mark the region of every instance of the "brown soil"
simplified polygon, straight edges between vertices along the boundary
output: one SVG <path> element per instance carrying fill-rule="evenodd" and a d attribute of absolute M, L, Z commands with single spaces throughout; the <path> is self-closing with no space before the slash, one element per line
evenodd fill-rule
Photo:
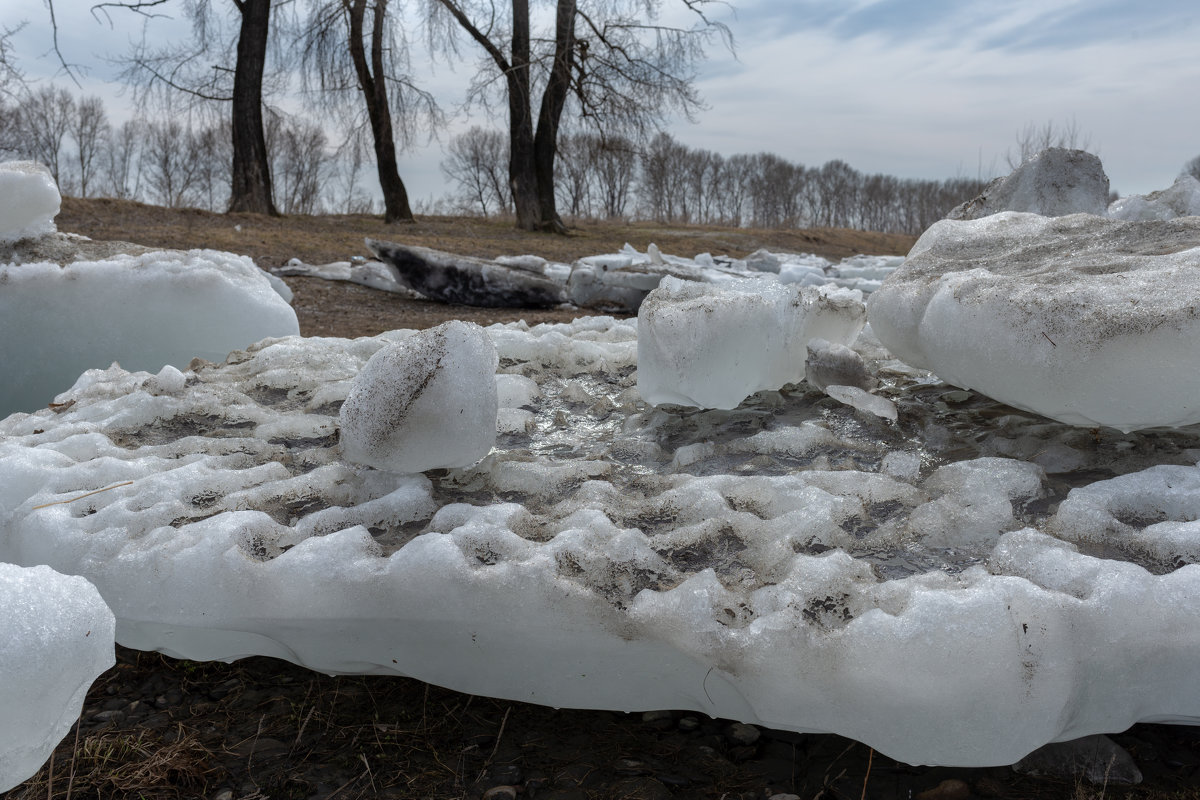
<path fill-rule="evenodd" d="M 219 800 L 398 798 L 522 798 L 556 800 L 699 798 L 752 800 L 789 792 L 803 798 L 1089 798 L 1200 798 L 1200 729 L 1142 724 L 1113 738 L 1130 752 L 1147 778 L 1140 787 L 1091 786 L 1076 780 L 1028 779 L 1008 769 L 910 768 L 841 737 L 763 730 L 755 743 L 738 742 L 728 722 L 680 712 L 646 714 L 561 710 L 465 695 L 405 678 L 329 677 L 268 658 L 201 664 L 118 648 L 118 663 L 92 686 L 79 723 L 40 773 L 4 798 L 205 798 Z M 665 229 L 647 225 L 581 224 L 569 238 L 517 233 L 506 222 L 436 218 L 405 226 L 386 226 L 372 217 L 269 218 L 166 210 L 128 202 L 66 200 L 58 229 L 160 247 L 211 247 L 249 254 L 263 267 L 279 266 L 292 257 L 319 264 L 362 253 L 362 236 L 395 239 L 478 256 L 531 253 L 562 261 L 656 241 L 665 252 L 745 255 L 760 247 L 832 255 L 904 253 L 913 239 L 845 231 L 769 231 Z M 349 284 L 290 278 L 305 335 L 361 336 L 396 327 L 425 327 L 452 318 L 491 321 L 563 319 L 562 311 L 480 310 L 407 300 Z"/>

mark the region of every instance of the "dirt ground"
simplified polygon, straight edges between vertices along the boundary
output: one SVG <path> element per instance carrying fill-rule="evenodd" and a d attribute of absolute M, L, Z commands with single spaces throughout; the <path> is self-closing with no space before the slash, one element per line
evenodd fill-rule
<path fill-rule="evenodd" d="M 264 657 L 229 664 L 188 662 L 118 647 L 117 664 L 92 686 L 80 721 L 39 774 L 2 798 L 205 798 L 209 800 L 302 800 L 504 798 L 563 800 L 765 799 L 780 794 L 810 800 L 844 798 L 951 800 L 969 798 L 1200 798 L 1200 728 L 1141 724 L 1113 738 L 1131 753 L 1146 779 L 1139 787 L 1095 786 L 1073 778 L 1033 779 L 1005 767 L 974 769 L 911 767 L 838 736 L 743 728 L 682 710 L 641 713 L 561 710 L 462 694 L 414 680 L 378 677 L 330 677 Z M 166 210 L 127 202 L 67 200 L 58 221 L 59 229 L 102 239 L 120 239 L 157 247 L 209 247 L 249 254 L 263 267 L 279 266 L 294 257 L 318 264 L 364 254 L 364 235 L 481 256 L 532 253 L 561 261 L 656 242 L 665 253 L 746 255 L 759 247 L 832 256 L 904 253 L 914 239 L 846 231 L 769 231 L 665 229 L 648 225 L 582 224 L 567 237 L 517 233 L 505 222 L 441 218 L 395 227 L 369 217 L 270 218 Z M 479 310 L 408 300 L 361 287 L 306 278 L 288 278 L 305 335 L 360 336 L 400 327 L 426 327 L 454 317 L 485 323 L 523 319 L 531 323 L 573 317 L 565 311 Z"/>

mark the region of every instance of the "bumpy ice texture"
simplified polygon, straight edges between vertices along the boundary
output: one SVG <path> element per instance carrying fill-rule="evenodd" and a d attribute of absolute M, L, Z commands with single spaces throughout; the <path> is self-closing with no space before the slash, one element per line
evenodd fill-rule
<path fill-rule="evenodd" d="M 974 221 L 941 221 L 919 239 L 904 266 L 892 275 L 868 302 L 872 330 L 893 354 L 914 366 L 930 369 L 947 382 L 979 391 L 1011 405 L 1075 425 L 1110 426 L 1125 431 L 1161 426 L 1184 426 L 1200 422 L 1200 309 L 1193 300 L 1200 291 L 1200 217 L 1163 222 L 1119 222 L 1084 214 L 1055 218 L 1026 214 L 1004 213 Z"/>
<path fill-rule="evenodd" d="M 1063 216 L 1078 213 L 1104 215 L 1107 207 L 1109 192 L 1109 180 L 1098 157 L 1085 151 L 1060 148 L 1048 148 L 1035 155 L 1016 168 L 1010 175 L 994 180 L 980 196 L 953 209 L 948 215 L 949 219 L 970 220 L 1005 211 L 1032 213 L 1047 216 Z"/>
<path fill-rule="evenodd" d="M 638 314 L 638 390 L 645 401 L 655 405 L 666 403 L 707 408 L 732 409 L 754 392 L 776 388 L 803 379 L 808 340 L 819 338 L 842 344 L 852 343 L 866 321 L 859 291 L 782 285 L 768 280 L 746 280 L 720 284 L 705 284 L 666 278 L 644 301 Z"/>
<path fill-rule="evenodd" d="M 0 266 L 0 415 L 43 407 L 87 369 L 105 367 L 115 361 L 130 369 L 157 371 L 166 363 L 183 368 L 195 357 L 221 362 L 230 352 L 266 338 L 299 334 L 296 312 L 273 290 L 268 278 L 249 258 L 211 250 L 186 251 L 157 251 L 68 264 L 36 263 Z"/>
<path fill-rule="evenodd" d="M 347 464 L 338 441 L 338 414 L 356 375 L 374 353 L 414 334 L 403 330 L 353 341 L 291 338 L 259 343 L 222 364 L 187 369 L 183 393 L 161 393 L 177 377 L 111 369 L 88 372 L 65 398 L 73 406 L 0 420 L 0 558 L 88 576 L 115 610 L 122 644 L 200 660 L 266 653 L 323 671 L 406 674 L 465 691 L 560 706 L 625 709 L 684 708 L 779 728 L 837 732 L 909 763 L 1010 764 L 1046 742 L 1126 729 L 1134 721 L 1200 721 L 1200 568 L 1193 552 L 1170 548 L 1162 560 L 1134 542 L 1160 522 L 1187 522 L 1190 507 L 1136 499 L 1150 485 L 1167 502 L 1174 487 L 1200 485 L 1200 428 L 1127 434 L 1067 427 L 946 385 L 892 358 L 865 329 L 853 347 L 899 413 L 893 423 L 840 404 L 802 383 L 759 394 L 729 412 L 646 407 L 637 393 L 637 330 L 631 322 L 592 317 L 569 325 L 493 326 L 502 432 L 492 453 L 471 468 L 404 475 Z M 1118 520 L 1112 536 L 1086 539 L 1072 533 L 1070 495 Z M 134 482 L 75 502 L 33 510 L 35 506 L 124 481 Z"/>
<path fill-rule="evenodd" d="M 114 664 L 114 616 L 93 586 L 84 578 L 62 575 L 45 566 L 26 568 L 0 562 L 0 607 L 5 611 L 0 619 L 0 721 L 0 792 L 6 791 L 36 773 L 79 716 L 88 687 L 99 675 Z"/>
<path fill-rule="evenodd" d="M 54 232 L 56 228 L 53 220 L 60 210 L 61 198 L 58 188 L 47 168 L 39 163 L 23 161 L 0 162 L 0 242 L 18 240 Z"/>
<path fill-rule="evenodd" d="M 341 443 L 347 460 L 398 473 L 416 473 L 436 468 L 469 466 L 485 457 L 495 443 L 497 430 L 496 350 L 486 332 L 478 325 L 453 320 L 376 352 L 353 381 L 347 398 L 340 410 Z"/>

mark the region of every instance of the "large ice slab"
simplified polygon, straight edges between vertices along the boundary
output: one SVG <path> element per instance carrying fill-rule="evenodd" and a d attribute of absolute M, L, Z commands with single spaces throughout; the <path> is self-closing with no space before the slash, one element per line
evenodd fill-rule
<path fill-rule="evenodd" d="M 1062 216 L 1080 213 L 1104 215 L 1108 204 L 1109 180 L 1098 157 L 1085 151 L 1061 148 L 1047 148 L 1028 159 L 1007 176 L 993 180 L 979 196 L 953 209 L 948 215 L 949 220 L 971 220 L 1006 211 L 1031 213 L 1047 216 Z"/>
<path fill-rule="evenodd" d="M 710 284 L 667 278 L 641 304 L 638 317 L 638 391 L 649 404 L 668 403 L 706 408 L 731 409 L 756 391 L 779 388 L 804 377 L 808 341 L 818 338 L 845 345 L 853 342 L 866 321 L 860 293 L 845 289 L 805 288 L 798 285 L 782 285 L 767 279 Z"/>
<path fill-rule="evenodd" d="M 249 258 L 211 250 L 187 251 L 157 251 L 63 264 L 44 262 L 0 265 L 0 415 L 43 407 L 87 369 L 105 367 L 115 361 L 130 369 L 157 371 L 166 363 L 182 369 L 195 357 L 222 362 L 229 353 L 264 338 L 299 334 L 297 315 Z"/>
<path fill-rule="evenodd" d="M 1050 535 L 1067 524 L 1052 514 L 1073 489 L 1111 498 L 1121 523 L 1138 529 L 1152 523 L 1119 509 L 1128 489 L 1104 482 L 1166 467 L 1196 470 L 1200 431 L 1094 432 L 1057 423 L 948 386 L 892 358 L 865 330 L 854 347 L 899 413 L 892 423 L 840 404 L 802 383 L 756 395 L 732 411 L 648 408 L 637 393 L 637 328 L 630 322 L 593 317 L 567 325 L 487 328 L 499 354 L 498 397 L 507 422 L 491 454 L 475 466 L 406 476 L 346 463 L 338 439 L 338 415 L 355 377 L 374 353 L 415 335 L 405 330 L 357 340 L 287 338 L 254 345 L 222 365 L 196 364 L 177 393 L 159 391 L 178 378 L 114 369 L 90 371 L 65 398 L 73 406 L 0 420 L 0 558 L 87 576 L 114 609 L 121 643 L 199 660 L 270 654 L 323 671 L 407 674 L 464 691 L 562 706 L 623 709 L 684 708 L 779 728 L 841 733 L 909 763 L 1010 764 L 1048 741 L 1123 730 L 1135 721 L 1200 721 L 1200 570 L 1193 552 L 1180 552 L 1167 564 L 1099 536 L 1075 543 Z"/>
<path fill-rule="evenodd" d="M 55 231 L 54 218 L 60 210 L 61 198 L 58 188 L 50 172 L 45 166 L 35 162 L 21 161 L 0 162 L 0 242 L 11 241 L 44 235 Z"/>
<path fill-rule="evenodd" d="M 1 793 L 34 775 L 79 716 L 87 690 L 95 678 L 114 664 L 114 616 L 93 586 L 84 578 L 62 575 L 44 566 L 25 568 L 0 562 L 0 668 L 0 783 Z"/>
<path fill-rule="evenodd" d="M 912 365 L 932 370 L 943 380 L 1073 425 L 1113 427 L 1125 431 L 1160 426 L 1185 426 L 1200 422 L 1200 319 L 1194 299 L 1200 291 L 1200 218 L 1182 218 L 1166 222 L 1120 222 L 1083 214 L 1057 218 L 1005 212 L 975 221 L 943 221 L 933 225 L 917 242 L 906 261 L 868 301 L 871 327 L 890 352 Z"/>

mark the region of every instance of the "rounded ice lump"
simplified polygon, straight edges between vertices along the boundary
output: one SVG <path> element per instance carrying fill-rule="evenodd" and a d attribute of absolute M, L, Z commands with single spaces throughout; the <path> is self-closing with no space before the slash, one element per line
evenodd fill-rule
<path fill-rule="evenodd" d="M 668 277 L 643 301 L 638 314 L 638 390 L 645 401 L 655 405 L 666 403 L 717 409 L 733 409 L 749 396 L 763 389 L 776 389 L 804 378 L 807 342 L 818 338 L 841 344 L 852 344 L 866 321 L 860 293 L 856 290 L 802 287 L 795 284 L 784 285 L 765 279 L 750 279 L 717 284 L 684 281 Z"/>
<path fill-rule="evenodd" d="M 27 161 L 10 161 L 0 163 L 0 242 L 18 240 L 54 232 L 56 228 L 53 220 L 60 210 L 61 198 L 58 188 L 49 170 L 43 164 Z"/>
<path fill-rule="evenodd" d="M 114 616 L 93 585 L 82 577 L 62 575 L 43 565 L 26 568 L 0 562 L 0 654 L 0 781 L 1 793 L 34 775 L 79 716 L 87 690 L 94 680 L 114 664 Z"/>
<path fill-rule="evenodd" d="M 477 324 L 452 321 L 415 334 L 374 354 L 351 384 L 349 394 L 340 410 L 341 445 L 347 460 L 398 473 L 416 473 L 436 468 L 469 466 L 487 455 L 496 441 L 498 400 L 495 378 L 498 354 L 486 332 Z"/>
<path fill-rule="evenodd" d="M 1055 218 L 1009 211 L 973 221 L 944 220 L 931 227 L 917 242 L 905 263 L 867 301 L 871 328 L 889 351 L 909 364 L 932 371 L 945 381 L 1069 424 L 1091 427 L 1109 426 L 1125 432 L 1159 426 L 1185 426 L 1200 422 L 1200 226 L 1197 216 L 1154 222 L 1124 222 L 1083 214 Z"/>

